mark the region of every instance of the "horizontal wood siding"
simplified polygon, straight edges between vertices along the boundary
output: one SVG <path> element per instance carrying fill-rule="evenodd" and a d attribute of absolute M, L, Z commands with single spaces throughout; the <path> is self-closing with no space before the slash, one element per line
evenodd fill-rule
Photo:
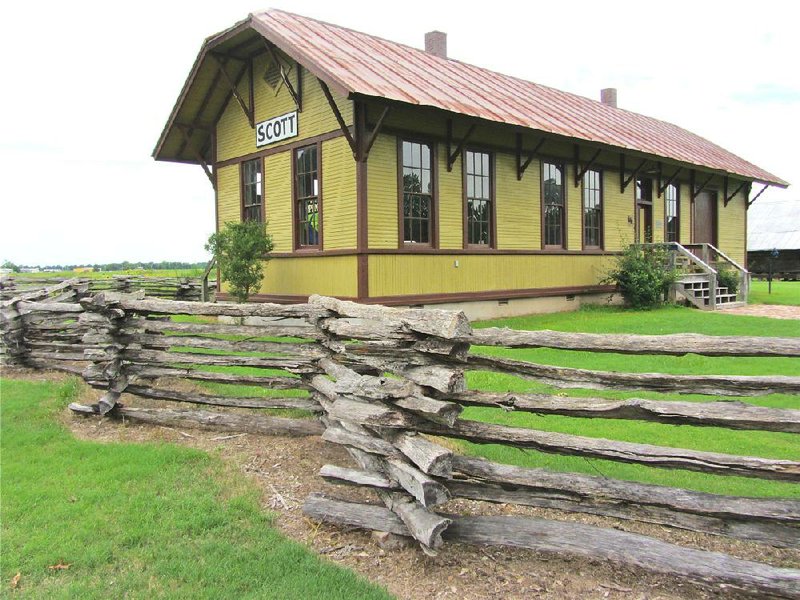
<path fill-rule="evenodd" d="M 325 249 L 354 249 L 356 245 L 356 164 L 347 140 L 342 136 L 322 143 L 323 243 Z"/>
<path fill-rule="evenodd" d="M 633 182 L 628 186 L 623 194 L 620 190 L 620 175 L 617 169 L 608 168 L 603 171 L 603 186 L 604 248 L 609 251 L 617 251 L 634 242 L 634 201 Z"/>
<path fill-rule="evenodd" d="M 480 255 L 372 255 L 369 260 L 370 296 L 385 296 L 490 291 L 497 290 L 598 285 L 601 280 L 607 264 L 611 257 L 595 255 L 508 255 L 501 256 Z"/>
<path fill-rule="evenodd" d="M 298 137 L 292 138 L 270 145 L 271 148 L 294 142 L 300 139 L 338 130 L 339 126 L 315 76 L 303 68 L 302 81 L 303 109 L 298 116 Z M 246 155 L 257 151 L 255 140 L 255 131 L 251 127 L 243 111 L 235 99 L 231 99 L 217 125 L 217 160 L 222 161 Z M 281 85 L 277 94 L 264 82 L 263 75 L 267 66 L 267 54 L 255 58 L 254 71 L 255 123 L 296 110 L 294 102 L 286 87 Z M 346 124 L 352 124 L 353 120 L 352 102 L 344 98 L 335 98 Z M 246 74 L 240 82 L 239 91 L 246 100 L 249 96 L 249 86 Z M 296 67 L 294 61 L 287 61 L 293 66 L 289 76 L 294 85 L 296 79 Z"/>
<path fill-rule="evenodd" d="M 291 252 L 293 248 L 292 225 L 292 193 L 291 170 L 291 153 L 287 151 L 265 157 L 264 176 L 266 207 L 267 230 L 272 236 L 275 252 Z"/>
<path fill-rule="evenodd" d="M 691 209 L 690 190 L 688 185 L 684 183 L 680 185 L 679 193 L 680 195 L 680 203 L 679 224 L 680 232 L 679 243 L 690 243 L 692 234 L 691 231 Z"/>
<path fill-rule="evenodd" d="M 499 152 L 496 156 L 496 204 L 498 249 L 539 249 L 541 242 L 541 214 L 539 201 L 540 191 L 540 168 L 532 162 L 521 181 L 516 180 L 516 160 L 513 155 Z"/>
<path fill-rule="evenodd" d="M 218 169 L 217 174 L 217 179 L 218 191 L 217 196 L 218 208 L 217 212 L 218 218 L 218 228 L 222 228 L 225 223 L 232 222 L 239 222 L 241 218 L 241 210 L 239 186 L 239 169 L 238 165 L 234 165 Z"/>
<path fill-rule="evenodd" d="M 724 203 L 723 192 L 718 192 L 718 248 L 744 267 L 746 251 L 745 218 L 746 220 L 746 203 L 743 195 L 739 194 L 732 199 L 725 208 Z"/>
<path fill-rule="evenodd" d="M 367 171 L 368 187 L 368 241 L 369 247 L 383 249 L 394 248 L 398 247 L 398 202 L 397 179 L 397 142 L 395 136 L 385 135 L 379 135 L 370 152 Z"/>
<path fill-rule="evenodd" d="M 319 294 L 331 296 L 352 297 L 357 296 L 357 258 L 353 256 L 276 258 L 265 263 L 265 278 L 259 293 L 263 294 L 304 296 L 314 294 Z"/>
<path fill-rule="evenodd" d="M 461 157 L 457 157 L 449 173 L 447 169 L 447 149 L 445 144 L 438 144 L 438 166 L 439 180 L 438 184 L 439 196 L 439 210 L 438 215 L 439 233 L 439 247 L 443 249 L 459 249 L 463 247 L 463 186 L 462 163 Z"/>

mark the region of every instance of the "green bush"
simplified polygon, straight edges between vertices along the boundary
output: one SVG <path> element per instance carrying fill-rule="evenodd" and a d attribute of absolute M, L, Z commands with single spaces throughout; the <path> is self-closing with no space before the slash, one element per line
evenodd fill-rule
<path fill-rule="evenodd" d="M 630 245 L 625 249 L 623 253 L 615 258 L 615 263 L 604 279 L 604 283 L 612 283 L 616 284 L 620 292 L 631 307 L 639 309 L 648 309 L 662 304 L 669 290 L 670 285 L 676 280 L 676 271 L 669 267 L 669 260 L 668 251 L 665 247 Z"/>
<path fill-rule="evenodd" d="M 253 221 L 246 221 L 238 223 L 225 223 L 220 231 L 211 235 L 204 248 L 212 253 L 220 269 L 221 278 L 229 284 L 230 292 L 238 302 L 246 302 L 250 294 L 259 289 L 264 276 L 262 262 L 269 260 L 268 254 L 273 248 L 272 238 L 266 231 L 266 224 Z"/>
<path fill-rule="evenodd" d="M 728 289 L 729 293 L 734 294 L 738 293 L 739 283 L 739 273 L 733 269 L 725 268 L 719 268 L 717 274 L 717 287 L 724 287 Z"/>

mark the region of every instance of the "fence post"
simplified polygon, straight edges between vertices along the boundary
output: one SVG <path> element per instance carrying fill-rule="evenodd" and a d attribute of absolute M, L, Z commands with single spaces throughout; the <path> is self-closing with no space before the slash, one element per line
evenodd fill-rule
<path fill-rule="evenodd" d="M 24 319 L 16 305 L 21 299 L 17 298 L 4 303 L 0 309 L 0 328 L 2 328 L 2 335 L 0 339 L 0 351 L 0 363 L 4 366 L 25 366 L 25 356 L 27 352 L 24 336 Z"/>
<path fill-rule="evenodd" d="M 709 309 L 714 310 L 716 305 L 717 285 L 717 275 L 714 273 L 709 273 Z"/>
<path fill-rule="evenodd" d="M 80 301 L 85 310 L 78 320 L 89 328 L 83 339 L 84 343 L 97 345 L 101 348 L 84 349 L 84 357 L 93 363 L 83 371 L 83 379 L 93 387 L 103 388 L 107 390 L 98 403 L 98 411 L 102 416 L 112 410 L 121 394 L 128 385 L 128 380 L 122 360 L 122 355 L 127 344 L 122 338 L 120 331 L 125 322 L 126 312 L 115 306 L 116 302 L 114 298 L 117 294 L 102 292 Z"/>

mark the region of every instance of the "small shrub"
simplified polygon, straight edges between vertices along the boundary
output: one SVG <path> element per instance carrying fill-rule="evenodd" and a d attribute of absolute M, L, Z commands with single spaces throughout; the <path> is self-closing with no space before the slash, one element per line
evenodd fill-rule
<path fill-rule="evenodd" d="M 615 258 L 615 264 L 605 277 L 604 282 L 616 284 L 620 292 L 631 307 L 639 309 L 649 309 L 663 303 L 671 285 L 676 279 L 676 273 L 674 269 L 669 268 L 668 251 L 665 247 L 629 245 L 623 253 Z"/>
<path fill-rule="evenodd" d="M 230 292 L 238 302 L 246 302 L 250 294 L 259 289 L 264 276 L 261 263 L 269 259 L 268 253 L 273 249 L 272 237 L 266 232 L 266 224 L 253 221 L 245 221 L 238 223 L 226 223 L 220 231 L 211 235 L 205 246 L 206 250 L 211 252 L 216 260 L 220 270 L 221 278 L 229 284 Z"/>
<path fill-rule="evenodd" d="M 725 268 L 719 268 L 717 274 L 717 287 L 724 287 L 728 289 L 729 293 L 733 294 L 737 294 L 739 286 L 739 273 L 733 269 Z"/>

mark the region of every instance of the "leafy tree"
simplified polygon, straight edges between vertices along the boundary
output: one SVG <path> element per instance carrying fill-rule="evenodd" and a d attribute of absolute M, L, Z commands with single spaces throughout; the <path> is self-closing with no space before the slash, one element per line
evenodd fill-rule
<path fill-rule="evenodd" d="M 2 264 L 1 268 L 5 269 L 9 269 L 13 272 L 17 273 L 20 272 L 20 267 L 10 261 L 6 260 Z"/>
<path fill-rule="evenodd" d="M 211 235 L 204 248 L 214 256 L 220 269 L 221 278 L 229 284 L 230 293 L 240 302 L 246 302 L 251 293 L 259 288 L 263 279 L 262 262 L 268 260 L 273 247 L 272 237 L 266 231 L 266 224 L 253 221 L 246 221 L 238 223 L 226 223 L 220 231 Z"/>

